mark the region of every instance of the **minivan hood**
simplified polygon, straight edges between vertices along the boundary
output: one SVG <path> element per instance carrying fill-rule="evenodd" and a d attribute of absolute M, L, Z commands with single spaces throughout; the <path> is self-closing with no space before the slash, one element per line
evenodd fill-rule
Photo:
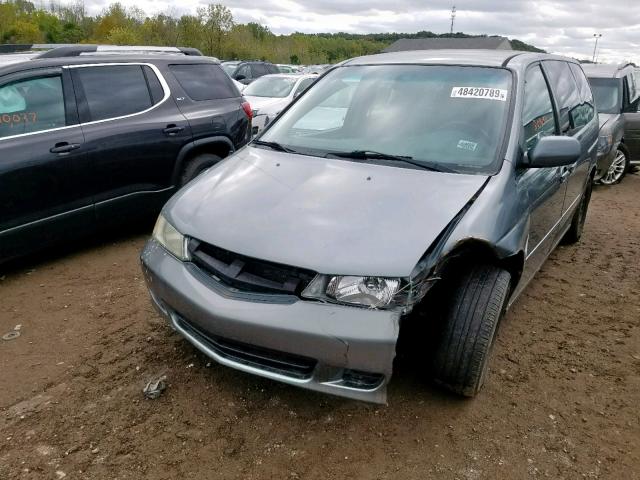
<path fill-rule="evenodd" d="M 184 234 L 242 255 L 309 269 L 320 273 L 408 277 L 418 261 L 435 239 L 485 183 L 487 176 L 439 173 L 430 171 L 284 153 L 248 146 L 212 168 L 173 197 L 164 211 L 169 221 Z"/>

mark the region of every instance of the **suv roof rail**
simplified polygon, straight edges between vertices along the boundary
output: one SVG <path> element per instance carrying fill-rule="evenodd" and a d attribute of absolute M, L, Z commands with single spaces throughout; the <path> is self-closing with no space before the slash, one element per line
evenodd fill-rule
<path fill-rule="evenodd" d="M 33 45 L 32 48 L 44 49 L 48 46 L 49 50 L 39 55 L 38 58 L 50 58 L 73 57 L 85 54 L 138 54 L 142 53 L 177 54 L 181 54 L 191 56 L 203 56 L 199 49 L 188 47 L 143 46 L 127 46 L 105 45 L 80 45 Z"/>

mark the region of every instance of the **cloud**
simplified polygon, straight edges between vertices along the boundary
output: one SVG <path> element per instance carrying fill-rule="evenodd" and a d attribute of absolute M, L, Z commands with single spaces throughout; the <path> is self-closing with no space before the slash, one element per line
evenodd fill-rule
<path fill-rule="evenodd" d="M 285 34 L 297 31 L 310 33 L 343 31 L 352 33 L 411 32 L 426 30 L 438 33 L 448 32 L 450 27 L 450 11 L 452 3 L 458 3 L 454 30 L 472 34 L 502 35 L 522 40 L 554 53 L 590 59 L 594 45 L 593 33 L 603 34 L 599 42 L 599 60 L 613 62 L 630 60 L 640 64 L 640 9 L 633 8 L 629 0 L 470 0 L 462 1 L 442 0 L 312 0 L 213 0 L 230 8 L 237 22 L 258 22 L 269 27 L 273 32 Z M 120 0 L 125 6 L 137 6 L 149 13 L 170 12 L 174 14 L 193 13 L 197 7 L 210 2 L 203 0 L 183 0 L 178 8 L 170 1 L 142 0 Z M 90 14 L 98 13 L 105 5 L 105 0 L 85 0 Z"/>

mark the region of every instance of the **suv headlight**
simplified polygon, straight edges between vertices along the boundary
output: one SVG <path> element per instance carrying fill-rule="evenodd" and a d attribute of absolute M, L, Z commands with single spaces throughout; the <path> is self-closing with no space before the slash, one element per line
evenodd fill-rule
<path fill-rule="evenodd" d="M 414 283 L 402 278 L 395 278 L 364 276 L 343 276 L 317 275 L 309 284 L 302 293 L 302 297 L 329 302 L 377 309 L 392 308 L 402 308 L 408 311 L 418 302 L 422 299 L 433 283 L 432 279 L 426 279 L 418 283 Z"/>
<path fill-rule="evenodd" d="M 170 253 L 177 258 L 183 261 L 187 261 L 190 259 L 187 246 L 187 238 L 183 235 L 165 219 L 165 217 L 161 214 L 158 218 L 153 231 L 152 237 L 166 249 Z"/>
<path fill-rule="evenodd" d="M 598 154 L 604 155 L 609 153 L 613 145 L 613 137 L 612 133 L 607 135 L 603 135 L 599 136 L 598 143 Z"/>

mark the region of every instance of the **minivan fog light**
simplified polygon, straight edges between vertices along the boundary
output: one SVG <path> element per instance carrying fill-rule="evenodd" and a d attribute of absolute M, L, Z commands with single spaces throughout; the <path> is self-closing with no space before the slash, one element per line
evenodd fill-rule
<path fill-rule="evenodd" d="M 400 287 L 400 280 L 387 278 L 373 277 L 343 276 L 335 276 L 330 279 L 328 283 L 326 292 L 327 296 L 340 302 L 373 307 L 382 307 L 390 304 Z"/>
<path fill-rule="evenodd" d="M 153 231 L 152 237 L 166 249 L 170 253 L 177 258 L 183 261 L 189 261 L 189 255 L 187 247 L 187 239 L 174 227 L 167 221 L 165 217 L 161 214 L 158 218 Z"/>

